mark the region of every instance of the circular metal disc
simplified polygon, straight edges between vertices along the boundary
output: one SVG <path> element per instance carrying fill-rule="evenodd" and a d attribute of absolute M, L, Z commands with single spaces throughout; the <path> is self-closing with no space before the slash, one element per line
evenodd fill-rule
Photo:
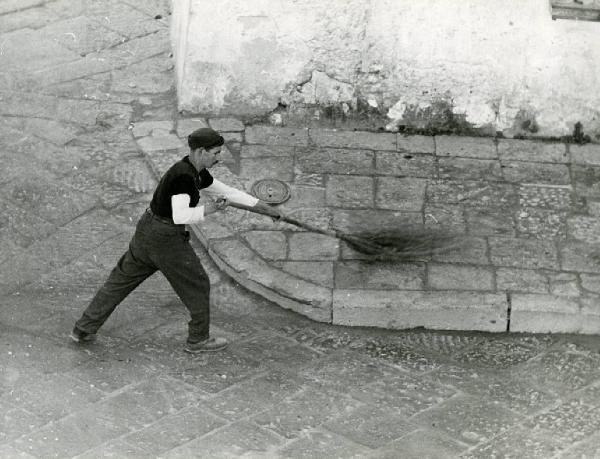
<path fill-rule="evenodd" d="M 262 179 L 257 181 L 252 185 L 251 190 L 255 197 L 267 203 L 276 204 L 282 203 L 289 199 L 290 195 L 290 190 L 287 184 L 281 180 L 273 179 Z"/>

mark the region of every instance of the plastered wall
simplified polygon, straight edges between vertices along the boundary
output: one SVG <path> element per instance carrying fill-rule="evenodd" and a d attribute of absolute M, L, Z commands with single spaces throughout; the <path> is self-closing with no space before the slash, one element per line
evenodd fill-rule
<path fill-rule="evenodd" d="M 176 61 L 179 108 L 184 111 L 214 115 L 262 116 L 284 106 L 288 110 L 301 107 L 335 107 L 339 113 L 351 114 L 363 109 L 380 114 L 388 130 L 407 128 L 451 130 L 457 132 L 472 129 L 494 134 L 500 132 L 506 136 L 563 136 L 572 134 L 576 123 L 581 123 L 581 132 L 598 142 L 600 133 L 600 22 L 552 20 L 548 0 L 306 0 L 173 0 L 173 44 Z"/>

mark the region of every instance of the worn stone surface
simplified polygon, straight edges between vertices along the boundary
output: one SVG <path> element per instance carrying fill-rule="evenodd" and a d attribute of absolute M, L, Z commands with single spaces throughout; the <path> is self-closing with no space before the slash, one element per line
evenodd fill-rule
<path fill-rule="evenodd" d="M 373 173 L 374 161 L 375 154 L 371 151 L 363 150 L 348 150 L 337 148 L 297 148 L 295 153 L 296 155 L 296 167 L 303 173 L 322 173 L 341 174 L 368 175 Z"/>
<path fill-rule="evenodd" d="M 547 241 L 531 239 L 513 238 L 498 238 L 494 237 L 489 239 L 491 254 L 491 260 L 493 264 L 499 266 L 523 268 L 543 268 L 554 269 L 558 268 L 558 261 L 557 250 L 552 241 Z"/>
<path fill-rule="evenodd" d="M 448 156 L 474 158 L 491 159 L 496 159 L 498 156 L 493 140 L 488 138 L 479 138 L 457 137 L 441 135 L 435 137 L 436 147 L 436 156 Z"/>
<path fill-rule="evenodd" d="M 411 264 L 385 263 L 378 263 L 376 264 L 357 261 L 338 262 L 335 266 L 335 287 L 341 289 L 366 288 L 379 289 L 405 289 L 409 290 L 413 289 L 417 290 L 423 288 L 425 271 L 424 266 Z"/>
<path fill-rule="evenodd" d="M 555 163 L 569 163 L 569 158 L 565 143 L 557 143 L 535 142 L 511 139 L 500 139 L 498 142 L 498 150 L 499 158 L 504 161 L 529 161 Z M 571 146 L 571 154 L 573 151 L 573 146 Z"/>
<path fill-rule="evenodd" d="M 416 211 L 421 210 L 425 197 L 426 181 L 418 178 L 405 178 L 380 177 L 376 181 L 375 207 L 383 209 L 406 211 Z"/>
<path fill-rule="evenodd" d="M 354 208 L 373 208 L 374 202 L 374 181 L 372 177 L 352 176 L 332 175 L 327 182 L 326 189 L 326 201 L 328 205 L 333 207 Z"/>
<path fill-rule="evenodd" d="M 382 175 L 407 176 L 409 177 L 432 178 L 437 177 L 437 170 L 434 156 L 427 154 L 415 154 L 411 152 L 402 153 L 398 152 L 378 151 L 376 154 L 375 167 L 377 174 Z"/>
<path fill-rule="evenodd" d="M 480 267 L 474 267 L 446 264 L 429 264 L 427 273 L 428 279 L 428 286 L 433 289 L 442 290 L 451 290 L 455 289 L 462 290 L 485 290 L 490 291 L 494 290 L 494 278 L 492 272 Z"/>
<path fill-rule="evenodd" d="M 439 178 L 443 180 L 446 179 L 483 180 L 503 180 L 502 173 L 499 161 L 495 160 L 448 157 L 442 157 L 438 159 L 439 174 Z"/>
<path fill-rule="evenodd" d="M 516 162 L 502 161 L 502 169 L 505 179 L 510 182 L 544 184 L 544 183 L 556 185 L 557 184 L 568 184 L 570 181 L 569 170 L 566 165 L 558 164 L 549 164 L 533 162 Z"/>
<path fill-rule="evenodd" d="M 376 150 L 387 150 L 396 151 L 396 134 L 383 133 L 362 132 L 358 131 L 352 132 L 340 130 L 314 129 L 310 129 L 310 138 L 316 145 L 323 146 L 334 146 L 344 148 L 352 148 Z"/>

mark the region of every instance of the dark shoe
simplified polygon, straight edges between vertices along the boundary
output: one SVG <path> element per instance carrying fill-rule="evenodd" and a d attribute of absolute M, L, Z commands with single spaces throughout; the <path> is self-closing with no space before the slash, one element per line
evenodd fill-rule
<path fill-rule="evenodd" d="M 95 338 L 95 334 L 88 333 L 80 330 L 76 327 L 75 326 L 70 335 L 70 337 L 74 342 L 79 343 L 89 342 L 94 340 Z"/>
<path fill-rule="evenodd" d="M 228 343 L 226 339 L 221 337 L 215 338 L 209 338 L 203 341 L 195 343 L 187 343 L 184 349 L 185 352 L 191 353 L 212 352 L 221 350 L 227 347 Z"/>

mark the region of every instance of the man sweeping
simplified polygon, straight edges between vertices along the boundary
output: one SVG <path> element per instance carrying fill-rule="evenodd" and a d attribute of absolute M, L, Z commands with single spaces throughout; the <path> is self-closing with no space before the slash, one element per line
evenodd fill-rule
<path fill-rule="evenodd" d="M 200 128 L 188 136 L 189 154 L 172 166 L 161 179 L 154 193 L 150 206 L 140 219 L 128 248 L 73 328 L 70 336 L 75 342 L 80 343 L 93 340 L 97 331 L 126 296 L 147 278 L 158 270 L 164 275 L 190 313 L 191 319 L 188 324 L 188 337 L 184 350 L 190 353 L 222 350 L 227 346 L 227 340 L 221 337 L 211 337 L 209 333 L 210 312 L 209 307 L 210 283 L 206 273 L 189 242 L 189 233 L 185 228 L 186 224 L 202 223 L 205 219 L 226 208 L 230 202 L 252 207 L 275 218 L 280 218 L 279 212 L 265 203 L 244 192 L 228 186 L 212 177 L 208 169 L 218 163 L 221 147 L 224 143 L 224 138 L 211 128 Z M 205 205 L 198 205 L 201 191 L 216 200 Z"/>

